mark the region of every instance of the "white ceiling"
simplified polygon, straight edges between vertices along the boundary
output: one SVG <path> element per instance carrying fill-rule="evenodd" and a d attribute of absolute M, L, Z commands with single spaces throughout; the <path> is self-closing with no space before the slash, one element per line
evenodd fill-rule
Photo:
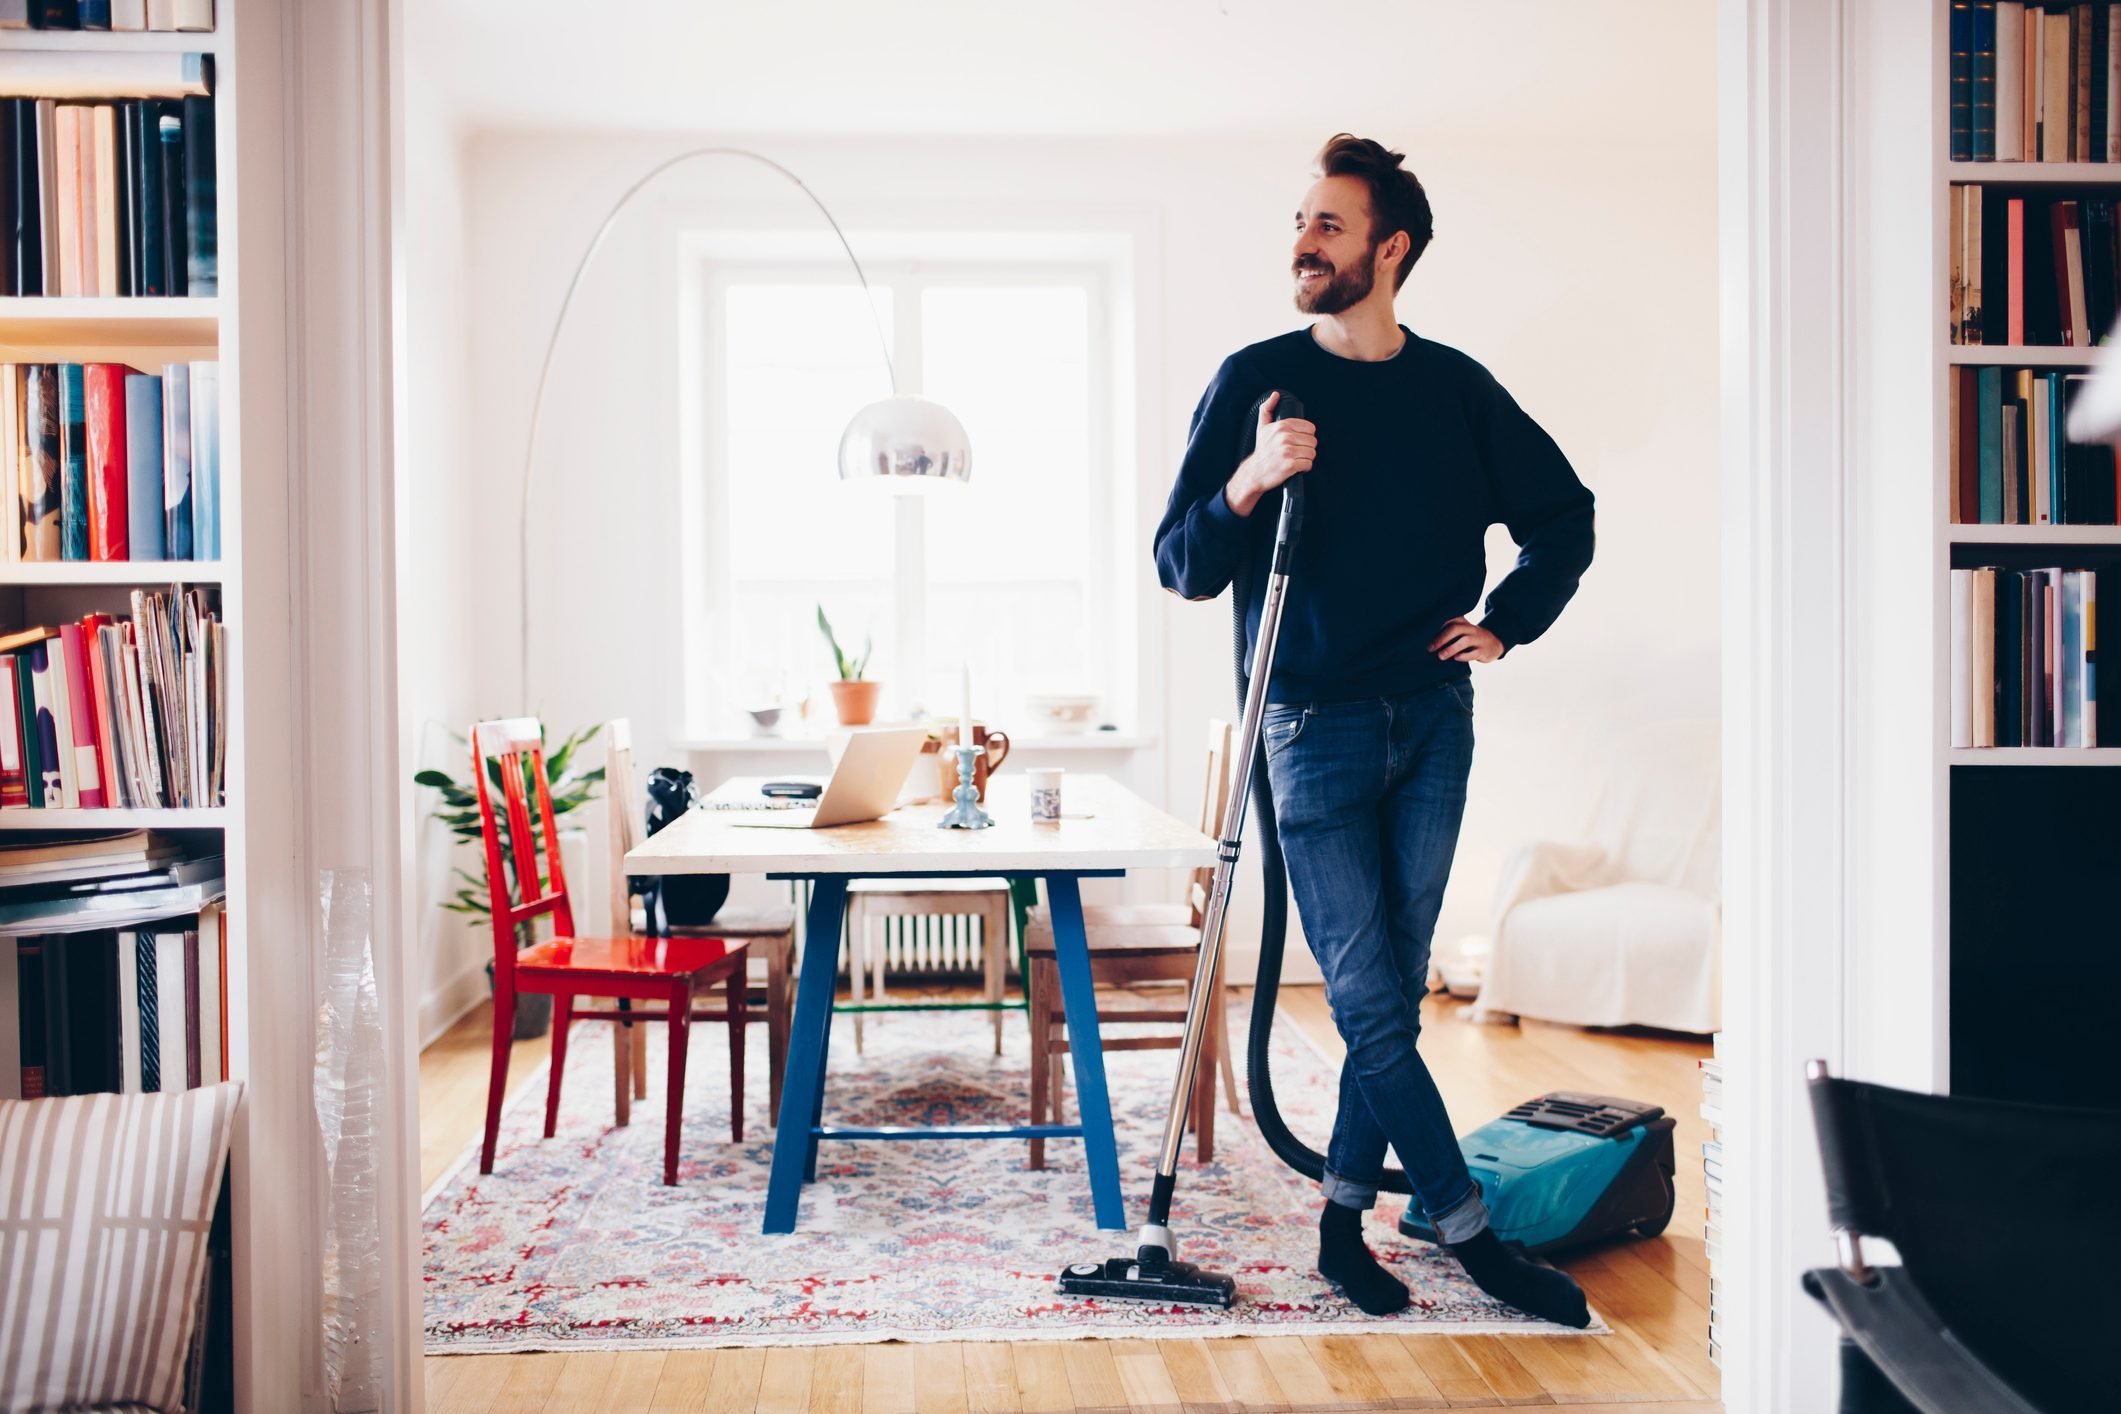
<path fill-rule="evenodd" d="M 405 6 L 408 83 L 466 133 L 501 130 L 1074 137 L 1225 135 L 1336 127 L 1407 142 L 1427 131 L 1529 136 L 1584 119 L 1619 132 L 1704 120 L 1713 85 L 1715 6 L 1710 0 L 1150 0 L 752 0 L 412 0 Z"/>

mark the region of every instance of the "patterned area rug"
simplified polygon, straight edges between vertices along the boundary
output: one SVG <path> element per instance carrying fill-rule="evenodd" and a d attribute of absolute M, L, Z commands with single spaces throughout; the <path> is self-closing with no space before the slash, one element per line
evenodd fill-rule
<path fill-rule="evenodd" d="M 545 1071 L 530 1076 L 505 1110 L 495 1173 L 477 1173 L 475 1144 L 427 1198 L 422 1224 L 428 1353 L 934 1340 L 1205 1336 L 1436 1329 L 1457 1333 L 1571 1334 L 1487 1299 L 1440 1250 L 1401 1238 L 1381 1210 L 1370 1218 L 1370 1245 L 1413 1289 L 1416 1305 L 1395 1317 L 1368 1318 L 1315 1273 L 1317 1188 L 1280 1165 L 1245 1117 L 1218 1114 L 1216 1162 L 1200 1168 L 1187 1141 L 1173 1219 L 1183 1258 L 1237 1277 L 1242 1299 L 1232 1311 L 1064 1299 L 1052 1289 L 1060 1265 L 1129 1251 L 1133 1235 L 1095 1229 L 1079 1141 L 1049 1141 L 1047 1170 L 1030 1171 L 1022 1142 L 824 1143 L 817 1182 L 805 1188 L 795 1234 L 760 1234 L 773 1131 L 767 1127 L 763 1028 L 752 1027 L 745 1145 L 728 1143 L 727 1047 L 718 1027 L 694 1028 L 679 1186 L 662 1187 L 661 1032 L 651 1027 L 650 1095 L 624 1130 L 611 1125 L 612 1049 L 604 1022 L 575 1029 L 558 1136 L 541 1138 Z M 867 1021 L 866 1054 L 856 1055 L 849 1017 L 837 1018 L 826 1099 L 826 1124 L 1022 1123 L 1027 1113 L 1027 1035 L 1013 1016 L 1004 1057 L 994 1057 L 984 1015 L 912 1014 Z M 1168 1100 L 1175 1051 L 1107 1053 L 1129 1221 L 1139 1221 Z M 1293 1126 L 1317 1148 L 1335 1105 L 1335 1074 L 1290 1021 L 1277 1027 L 1276 1091 Z M 1231 1013 L 1232 1039 L 1244 1035 L 1242 1004 Z"/>

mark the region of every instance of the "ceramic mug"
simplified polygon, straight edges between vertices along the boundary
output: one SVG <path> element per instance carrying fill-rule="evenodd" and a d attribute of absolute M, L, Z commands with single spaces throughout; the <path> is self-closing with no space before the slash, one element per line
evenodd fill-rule
<path fill-rule="evenodd" d="M 973 723 L 973 744 L 982 750 L 974 759 L 974 783 L 978 799 L 984 803 L 986 785 L 991 772 L 999 768 L 1009 753 L 1010 744 L 1007 732 Z M 936 753 L 942 799 L 951 800 L 959 783 L 956 724 L 951 722 L 944 730 L 945 734 Z"/>
<path fill-rule="evenodd" d="M 1032 820 L 1042 822 L 1057 822 L 1061 819 L 1063 770 L 1059 768 L 1031 768 L 1026 773 L 1029 783 Z"/>

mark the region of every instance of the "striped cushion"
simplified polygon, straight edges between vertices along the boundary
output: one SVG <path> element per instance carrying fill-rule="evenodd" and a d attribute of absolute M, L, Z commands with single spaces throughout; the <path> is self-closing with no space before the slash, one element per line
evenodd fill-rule
<path fill-rule="evenodd" d="M 142 1404 L 157 1411 L 178 1411 L 207 1261 L 207 1240 L 242 1086 L 234 1082 L 183 1092 L 0 1101 L 0 1410 L 31 1411 Z"/>

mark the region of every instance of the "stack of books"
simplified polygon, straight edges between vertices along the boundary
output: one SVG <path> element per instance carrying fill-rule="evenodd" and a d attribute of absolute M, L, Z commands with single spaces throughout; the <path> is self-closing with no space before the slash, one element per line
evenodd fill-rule
<path fill-rule="evenodd" d="M 203 591 L 174 588 L 167 591 L 132 591 L 132 619 L 122 623 L 104 614 L 0 636 L 0 809 L 195 808 L 221 805 L 225 799 L 226 634 Z"/>
<path fill-rule="evenodd" d="M 2117 315 L 2117 283 L 2121 283 L 2121 233 L 2113 200 L 2108 197 L 1997 193 L 1976 183 L 1950 187 L 1948 222 L 1951 342 L 1961 345 L 2021 345 L 2088 348 L 2106 341 Z"/>
<path fill-rule="evenodd" d="M 210 296 L 219 292 L 214 115 L 209 58 L 201 55 L 38 53 L 13 54 L 0 87 L 0 288 L 0 293 L 21 296 Z M 78 102 L 128 88 L 141 95 Z"/>
<path fill-rule="evenodd" d="M 221 558 L 219 364 L 211 361 L 165 364 L 157 375 L 116 364 L 0 364 L 0 505 L 9 506 L 0 558 L 6 562 L 89 561 L 215 561 Z"/>
<path fill-rule="evenodd" d="M 208 32 L 214 28 L 214 0 L 0 0 L 0 29 L 24 29 L 188 32 Z"/>
<path fill-rule="evenodd" d="M 140 830 L 95 837 L 19 839 L 0 847 L 0 1099 L 181 1089 L 216 1083 L 227 1076 L 225 884 L 220 856 L 188 857 L 180 845 Z"/>
<path fill-rule="evenodd" d="M 1721 1367 L 1721 1344 L 1719 1320 L 1720 1283 L 1713 1270 L 1721 1256 L 1723 1235 L 1724 1179 L 1721 1032 L 1712 1037 L 1713 1056 L 1699 1060 L 1703 1095 L 1699 1113 L 1710 1127 L 1710 1139 L 1701 1144 L 1706 1194 L 1705 1252 L 1711 1269 L 1710 1279 L 1708 1352 L 1712 1362 Z"/>
<path fill-rule="evenodd" d="M 2065 433 L 2070 406 L 2087 382 L 2087 375 L 2026 369 L 1955 366 L 1949 370 L 1950 520 L 1956 524 L 2039 525 L 2115 525 L 2121 501 L 2121 466 L 2110 443 L 2071 443 Z"/>
<path fill-rule="evenodd" d="M 1950 154 L 1953 161 L 2101 162 L 2121 159 L 2121 80 L 2121 4 L 2101 3 L 2023 3 L 2019 0 L 1950 0 Z"/>
<path fill-rule="evenodd" d="M 2098 571 L 2090 569 L 1974 567 L 1951 571 L 1951 727 L 1953 747 L 2093 747 L 2101 744 L 2098 705 L 2101 672 L 2097 643 Z"/>

